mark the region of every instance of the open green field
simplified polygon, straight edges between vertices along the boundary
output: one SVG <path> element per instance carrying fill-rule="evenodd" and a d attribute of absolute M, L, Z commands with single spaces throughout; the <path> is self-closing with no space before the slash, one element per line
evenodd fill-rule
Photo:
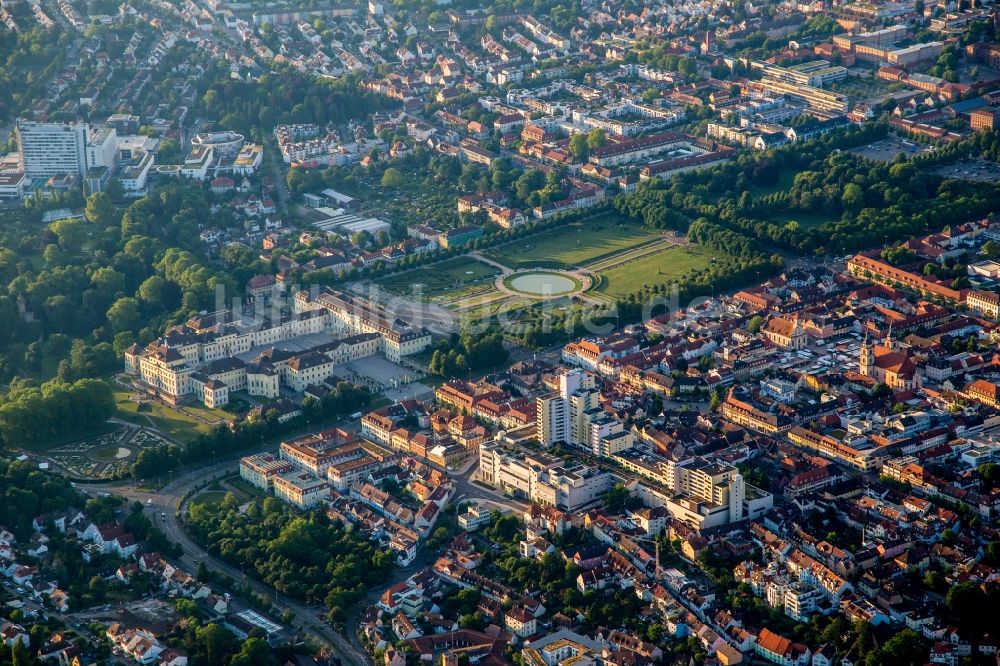
<path fill-rule="evenodd" d="M 253 498 L 265 498 L 269 495 L 259 488 L 237 475 L 226 478 L 226 483 Z"/>
<path fill-rule="evenodd" d="M 750 196 L 754 199 L 762 197 L 778 192 L 783 192 L 789 190 L 793 183 L 796 172 L 791 169 L 781 169 L 777 180 L 772 185 L 753 185 L 749 190 Z"/>
<path fill-rule="evenodd" d="M 565 268 L 578 267 L 662 237 L 659 231 L 625 219 L 612 212 L 599 217 L 574 223 L 519 240 L 495 249 L 488 254 L 489 258 L 515 269 L 537 267 Z"/>
<path fill-rule="evenodd" d="M 115 396 L 117 407 L 116 416 L 121 419 L 142 426 L 153 427 L 172 439 L 179 442 L 185 442 L 202 433 L 210 431 L 212 426 L 201 421 L 186 413 L 154 401 L 146 401 L 140 405 L 131 399 L 128 391 L 115 387 Z"/>
<path fill-rule="evenodd" d="M 222 503 L 227 491 L 221 490 L 205 490 L 195 495 L 190 501 L 191 505 L 200 505 L 212 509 L 217 507 Z"/>
<path fill-rule="evenodd" d="M 714 256 L 719 256 L 718 252 L 697 246 L 670 246 L 660 251 L 600 272 L 603 279 L 596 292 L 613 297 L 619 297 L 641 290 L 643 286 L 663 283 L 678 279 L 693 270 L 707 266 Z"/>
<path fill-rule="evenodd" d="M 412 294 L 415 285 L 422 285 L 423 296 L 429 297 L 446 293 L 455 298 L 459 297 L 463 291 L 478 283 L 487 282 L 501 272 L 495 267 L 466 256 L 450 259 L 427 266 L 383 277 L 374 282 L 390 292 L 402 295 Z"/>

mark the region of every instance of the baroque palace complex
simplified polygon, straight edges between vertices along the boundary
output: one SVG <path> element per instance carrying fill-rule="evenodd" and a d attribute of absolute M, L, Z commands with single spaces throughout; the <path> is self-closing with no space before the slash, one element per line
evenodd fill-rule
<path fill-rule="evenodd" d="M 125 364 L 137 389 L 173 404 L 195 399 L 209 407 L 218 407 L 229 403 L 230 391 L 246 390 L 252 396 L 278 398 L 282 385 L 298 393 L 330 377 L 335 366 L 357 359 L 381 353 L 391 361 L 425 350 L 431 343 L 431 332 L 390 315 L 378 305 L 361 298 L 326 289 L 313 298 L 306 292 L 295 293 L 293 311 L 278 318 L 246 323 L 230 310 L 224 310 L 195 317 L 166 331 L 164 335 L 143 348 L 135 344 L 125 352 Z M 311 335 L 293 350 L 278 345 Z"/>

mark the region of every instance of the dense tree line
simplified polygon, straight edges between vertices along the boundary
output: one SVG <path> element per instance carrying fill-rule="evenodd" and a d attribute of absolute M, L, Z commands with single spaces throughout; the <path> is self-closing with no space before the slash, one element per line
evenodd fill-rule
<path fill-rule="evenodd" d="M 106 382 L 93 379 L 81 379 L 69 384 L 57 379 L 38 386 L 19 380 L 12 382 L 10 391 L 0 399 L 0 437 L 12 446 L 37 443 L 47 438 L 76 433 L 84 433 L 103 424 L 115 411 L 114 395 Z"/>
<path fill-rule="evenodd" d="M 38 25 L 27 5 L 15 6 L 10 7 L 21 27 L 31 28 L 17 34 L 6 29 L 0 31 L 0 77 L 0 121 L 8 122 L 44 96 L 53 77 L 63 70 L 72 36 L 65 32 L 50 31 Z"/>
<path fill-rule="evenodd" d="M 884 137 L 887 125 L 877 122 L 860 129 L 854 129 L 772 151 L 741 155 L 738 159 L 713 169 L 680 174 L 667 182 L 650 181 L 615 203 L 620 211 L 652 225 L 682 228 L 681 217 L 703 218 L 743 236 L 796 252 L 820 254 L 854 251 L 937 229 L 951 223 L 980 218 L 1000 208 L 1000 184 L 948 180 L 927 171 L 937 160 L 956 159 L 964 155 L 1000 150 L 997 133 L 984 132 L 966 142 L 908 160 L 900 157 L 889 163 L 868 161 L 845 150 Z M 795 173 L 788 187 L 777 187 L 782 174 Z M 796 218 L 822 218 L 818 224 L 799 223 Z"/>
<path fill-rule="evenodd" d="M 395 105 L 393 101 L 383 96 L 365 92 L 354 77 L 344 77 L 335 81 L 308 75 L 290 68 L 281 68 L 264 74 L 252 82 L 231 79 L 228 67 L 220 67 L 206 77 L 211 81 L 200 101 L 205 113 L 217 119 L 220 127 L 237 131 L 259 142 L 269 140 L 271 128 L 278 124 L 313 123 L 323 126 L 346 123 L 350 120 Z"/>
<path fill-rule="evenodd" d="M 32 532 L 32 520 L 37 516 L 45 513 L 64 510 L 70 508 L 84 509 L 84 497 L 63 477 L 39 471 L 34 465 L 25 462 L 11 461 L 0 458 L 0 524 L 7 528 L 20 540 L 26 540 Z"/>
<path fill-rule="evenodd" d="M 44 377 L 56 374 L 64 381 L 110 373 L 117 368 L 122 350 L 134 342 L 147 343 L 166 326 L 180 322 L 201 310 L 214 308 L 216 286 L 236 295 L 239 284 L 225 272 L 209 267 L 202 255 L 198 226 L 211 217 L 210 204 L 201 190 L 174 181 L 122 209 L 114 205 L 104 193 L 90 196 L 86 203 L 86 218 L 59 219 L 45 226 L 41 222 L 42 208 L 7 212 L 0 235 L 0 318 L 18 325 L 0 327 L 0 379 L 22 372 Z"/>
<path fill-rule="evenodd" d="M 242 513 L 234 506 L 235 502 L 224 502 L 215 510 L 199 505 L 192 506 L 189 515 L 189 527 L 194 537 L 213 553 L 230 563 L 245 566 L 247 573 L 262 580 L 282 593 L 304 601 L 325 603 L 332 621 L 343 622 L 348 608 L 362 598 L 367 591 L 386 580 L 394 565 L 395 555 L 390 551 L 381 550 L 357 532 L 330 521 L 321 510 L 304 515 L 298 514 L 274 497 L 261 501 L 252 501 Z"/>
<path fill-rule="evenodd" d="M 497 332 L 487 334 L 475 335 L 464 333 L 460 336 L 454 336 L 448 341 L 442 340 L 435 346 L 428 369 L 434 374 L 448 378 L 465 376 L 469 372 L 478 372 L 503 365 L 509 357 L 508 351 L 504 345 L 502 333 Z"/>

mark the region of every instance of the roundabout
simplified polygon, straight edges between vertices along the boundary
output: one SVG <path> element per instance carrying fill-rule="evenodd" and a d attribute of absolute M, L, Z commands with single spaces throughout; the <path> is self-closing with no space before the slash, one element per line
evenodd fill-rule
<path fill-rule="evenodd" d="M 525 269 L 515 272 L 503 274 L 497 278 L 496 285 L 497 289 L 512 295 L 543 300 L 575 295 L 590 288 L 593 279 L 581 271 L 561 271 L 549 269 Z"/>

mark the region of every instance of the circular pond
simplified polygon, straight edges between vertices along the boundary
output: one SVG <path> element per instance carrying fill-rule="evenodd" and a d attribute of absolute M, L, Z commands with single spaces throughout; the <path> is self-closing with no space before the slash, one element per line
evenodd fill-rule
<path fill-rule="evenodd" d="M 558 273 L 548 272 L 527 272 L 512 276 L 507 282 L 508 286 L 514 290 L 528 294 L 539 296 L 546 296 L 562 294 L 578 290 L 582 287 L 579 282 L 572 278 Z"/>

